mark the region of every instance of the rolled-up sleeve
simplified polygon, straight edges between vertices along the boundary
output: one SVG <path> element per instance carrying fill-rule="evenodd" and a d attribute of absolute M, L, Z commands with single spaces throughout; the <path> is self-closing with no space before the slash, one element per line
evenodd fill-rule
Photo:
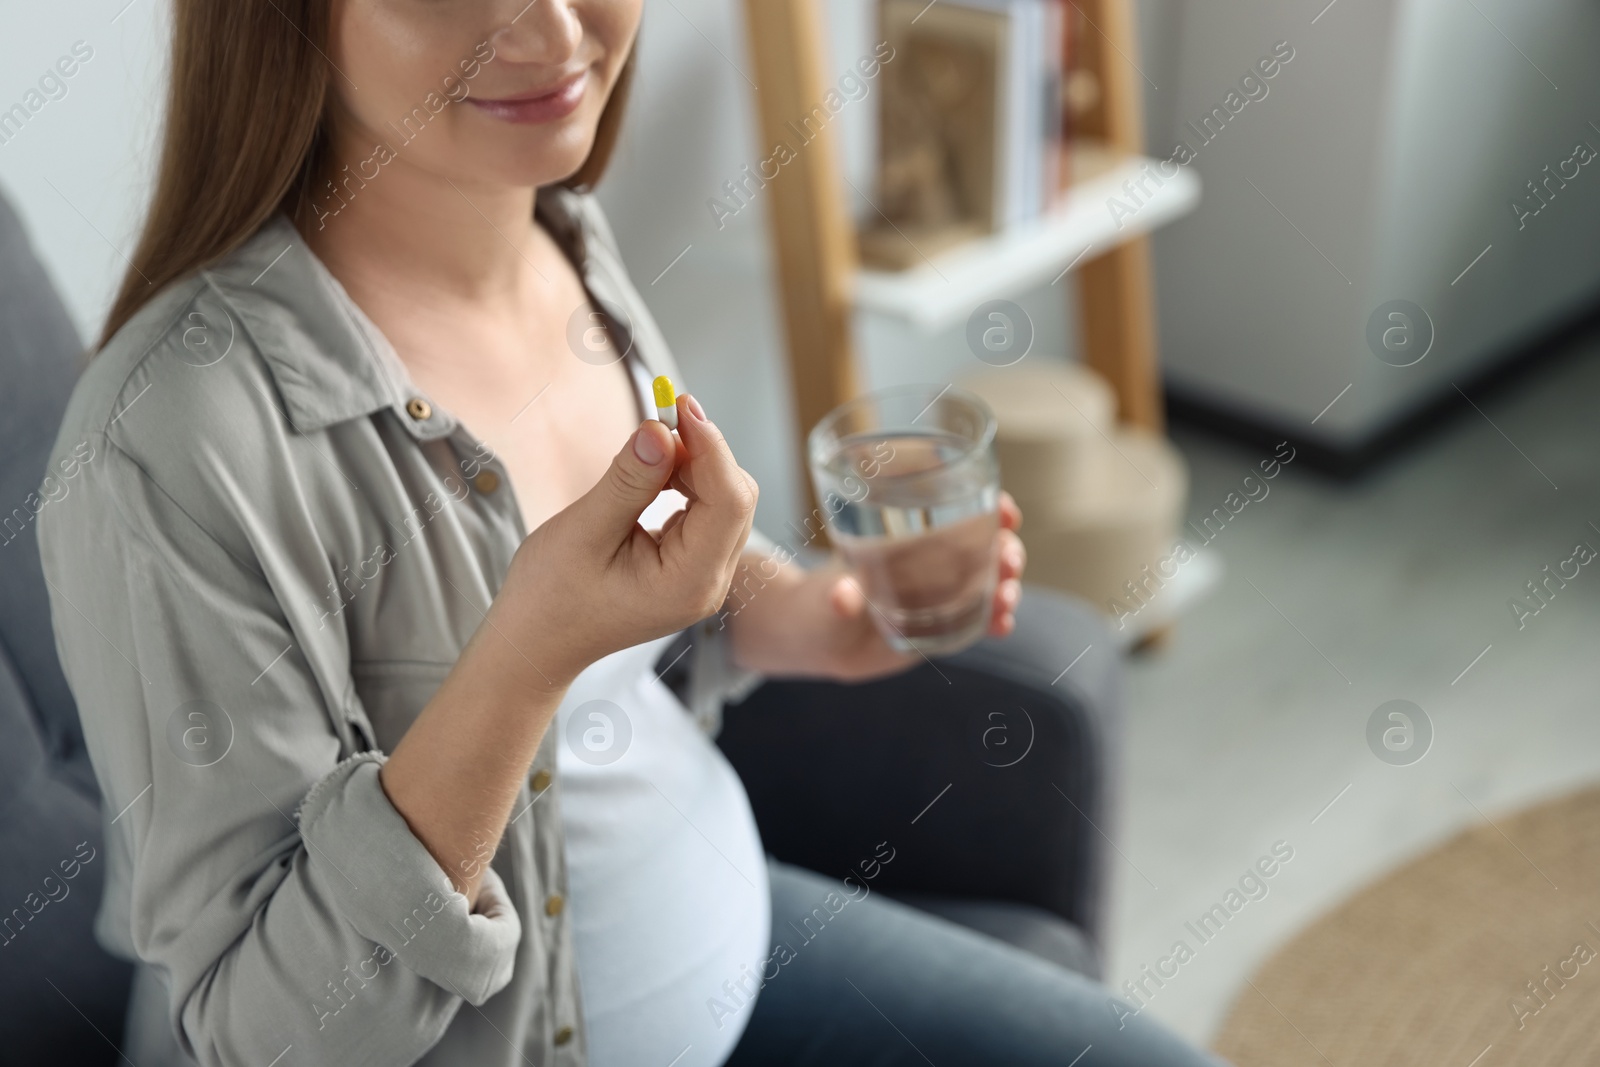
<path fill-rule="evenodd" d="M 328 856 L 349 856 L 352 863 L 328 887 L 341 915 L 361 934 L 375 943 L 394 942 L 408 933 L 392 926 L 394 915 L 416 920 L 416 888 L 419 880 L 428 886 L 423 903 L 429 921 L 416 925 L 399 958 L 420 976 L 479 1005 L 510 982 L 513 956 L 520 936 L 520 923 L 493 868 L 487 869 L 477 911 L 469 909 L 467 898 L 453 890 L 451 882 L 390 803 L 377 777 L 382 755 L 363 752 L 343 762 L 310 792 L 299 813 L 300 833 L 309 848 Z"/>
<path fill-rule="evenodd" d="M 204 1064 L 271 1063 L 293 1045 L 296 1062 L 403 1065 L 419 1059 L 444 1033 L 464 999 L 479 1005 L 509 983 L 522 925 L 499 878 L 489 870 L 473 909 L 389 801 L 378 778 L 382 754 L 358 751 L 345 724 L 356 703 L 336 625 L 319 630 L 282 606 L 317 592 L 290 586 L 316 551 L 314 531 L 289 523 L 275 543 L 255 530 L 211 531 L 193 516 L 193 493 L 172 495 L 138 462 L 102 436 L 67 496 L 40 512 L 41 549 L 50 586 L 57 640 L 127 870 L 107 890 L 124 894 L 128 947 L 166 979 L 173 1027 L 183 1049 Z M 205 491 L 227 494 L 246 517 L 265 489 L 220 478 Z"/>

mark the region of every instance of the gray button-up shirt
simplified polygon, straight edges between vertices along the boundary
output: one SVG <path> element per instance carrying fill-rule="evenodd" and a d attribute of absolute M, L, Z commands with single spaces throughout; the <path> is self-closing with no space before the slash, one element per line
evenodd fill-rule
<path fill-rule="evenodd" d="M 90 364 L 74 394 L 49 465 L 57 484 L 38 520 L 58 643 L 105 798 L 110 863 L 98 934 L 111 949 L 140 962 L 128 1041 L 135 1060 L 221 1064 L 359 1064 L 582 1065 L 586 1049 L 568 910 L 546 905 L 566 888 L 554 730 L 545 737 L 502 843 L 480 843 L 489 871 L 475 912 L 411 831 L 379 785 L 378 767 L 431 697 L 482 619 L 525 532 L 503 468 L 491 451 L 411 385 L 399 358 L 281 215 L 223 262 L 161 292 Z M 665 343 L 626 276 L 608 228 L 591 198 L 549 188 L 539 194 L 539 218 L 574 262 L 618 352 L 679 380 Z M 689 632 L 685 702 L 711 727 L 722 701 L 753 681 L 731 669 L 714 621 Z"/>

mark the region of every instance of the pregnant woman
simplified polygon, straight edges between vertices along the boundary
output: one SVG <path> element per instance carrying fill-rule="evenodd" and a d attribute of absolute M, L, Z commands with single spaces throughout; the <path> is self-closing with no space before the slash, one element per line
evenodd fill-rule
<path fill-rule="evenodd" d="M 698 402 L 680 397 L 676 436 L 654 417 L 649 380 L 676 371 L 587 189 L 598 179 L 618 132 L 642 0 L 176 0 L 170 100 L 153 206 L 100 345 L 72 399 L 53 459 L 88 454 L 73 492 L 39 517 L 58 640 L 108 806 L 110 869 L 98 933 L 138 967 L 123 1052 L 138 1065 L 651 1065 L 937 1063 L 1067 1064 L 1166 1067 L 1207 1062 L 1142 1019 L 1118 1019 L 1103 989 L 1017 950 L 872 895 L 850 908 L 851 933 L 809 951 L 752 999 L 752 974 L 771 953 L 772 914 L 808 911 L 839 883 L 766 860 L 740 782 L 708 738 L 722 704 L 766 673 L 861 680 L 905 669 L 839 571 L 784 568 L 722 625 L 713 619 L 743 568 L 767 564 L 750 529 L 757 491 Z M 1008 500 L 991 634 L 1012 628 L 1023 558 Z M 669 488 L 683 505 L 659 524 L 645 514 Z M 676 690 L 660 677 L 677 657 L 688 670 Z"/>

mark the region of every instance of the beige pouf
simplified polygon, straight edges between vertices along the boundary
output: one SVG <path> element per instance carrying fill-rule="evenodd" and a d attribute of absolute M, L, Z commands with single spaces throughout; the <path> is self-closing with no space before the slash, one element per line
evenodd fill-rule
<path fill-rule="evenodd" d="M 1022 533 L 1029 555 L 1026 579 L 1078 594 L 1111 616 L 1114 601 L 1133 611 L 1162 587 L 1161 562 L 1171 555 L 1188 485 L 1187 469 L 1177 451 L 1163 438 L 1140 431 L 1122 430 L 1112 433 L 1107 465 L 1120 467 L 1119 473 L 1106 475 L 1098 492 L 1062 497 L 1029 510 Z"/>
<path fill-rule="evenodd" d="M 1104 379 L 1077 364 L 1025 362 L 1012 367 L 995 368 L 963 380 L 960 384 L 985 400 L 996 414 L 999 427 L 994 445 L 1005 485 L 1026 512 L 1059 498 L 1104 493 L 1107 477 L 1114 477 L 1104 460 L 1105 439 L 1115 428 L 1115 398 Z"/>
<path fill-rule="evenodd" d="M 987 370 L 961 383 L 989 403 L 999 421 L 995 445 L 1003 486 L 1013 494 L 1026 517 L 1022 533 L 1029 557 L 1026 579 L 1080 595 L 1120 622 L 1163 586 L 1158 566 L 1171 556 L 1188 488 L 1187 470 L 1178 452 L 1162 437 L 1116 424 L 1114 393 L 1100 376 L 1079 364 L 1043 361 Z"/>
<path fill-rule="evenodd" d="M 1294 938 L 1263 966 L 1238 996 L 1214 1047 L 1240 1067 L 1565 1067 L 1600 1063 L 1600 789 L 1589 789 L 1511 816 L 1491 815 L 1499 829 L 1480 823 L 1367 888 Z"/>

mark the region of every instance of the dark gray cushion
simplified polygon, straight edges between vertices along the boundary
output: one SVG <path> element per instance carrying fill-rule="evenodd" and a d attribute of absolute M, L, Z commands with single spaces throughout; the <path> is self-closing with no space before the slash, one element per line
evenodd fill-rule
<path fill-rule="evenodd" d="M 92 933 L 106 866 L 98 795 L 74 704 L 56 655 L 48 600 L 37 548 L 34 493 L 43 478 L 49 452 L 79 368 L 82 348 L 74 329 L 10 207 L 0 198 L 0 415 L 0 606 L 0 778 L 0 1063 L 113 1063 L 123 1026 L 132 968 L 103 952 Z"/>
<path fill-rule="evenodd" d="M 0 1006 L 0 1063 L 110 1064 L 119 1057 L 109 1041 L 120 1040 L 132 968 L 106 954 L 93 939 L 93 922 L 101 896 L 107 859 L 102 843 L 98 803 L 58 776 L 28 716 L 15 674 L 0 647 L 0 827 Z"/>
<path fill-rule="evenodd" d="M 0 642 L 9 654 L 31 717 L 35 720 L 47 750 L 63 774 L 94 797 L 97 791 L 86 758 L 75 705 L 56 656 L 45 585 L 37 549 L 34 494 L 43 479 L 48 456 L 82 361 L 83 345 L 13 210 L 0 196 L 0 381 L 6 384 L 0 391 L 0 605 Z"/>

